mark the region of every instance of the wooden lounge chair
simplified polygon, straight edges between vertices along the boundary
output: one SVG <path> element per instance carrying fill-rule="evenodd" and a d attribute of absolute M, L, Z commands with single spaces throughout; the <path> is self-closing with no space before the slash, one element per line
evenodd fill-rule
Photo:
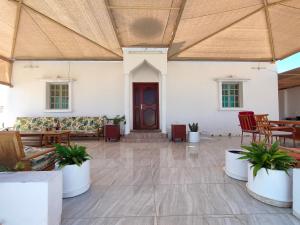
<path fill-rule="evenodd" d="M 54 154 L 55 148 L 42 148 L 24 147 L 21 141 L 19 132 L 13 131 L 2 131 L 0 134 L 0 165 L 10 168 L 14 168 L 18 162 L 22 162 L 25 167 L 24 171 L 25 170 L 52 170 L 54 167 L 54 162 L 55 156 Z"/>
<path fill-rule="evenodd" d="M 246 111 L 242 112 L 239 112 L 238 118 L 239 118 L 240 125 L 242 133 L 241 138 L 241 144 L 243 144 L 243 141 L 244 133 L 251 133 L 252 135 L 252 142 L 255 142 L 256 140 L 256 135 L 260 133 L 259 132 L 256 127 L 256 122 L 254 116 L 254 112 L 250 111 Z"/>
<path fill-rule="evenodd" d="M 273 125 L 269 122 L 268 118 L 268 114 L 262 114 L 260 115 L 256 115 L 254 116 L 256 121 L 257 128 L 260 134 L 265 136 L 265 140 L 269 143 L 273 143 L 273 139 L 275 136 L 276 140 L 282 138 L 284 139 L 284 143 L 286 138 L 290 138 L 293 139 L 293 144 L 295 148 L 296 143 L 295 142 L 295 137 L 296 129 L 293 127 L 286 127 Z"/>

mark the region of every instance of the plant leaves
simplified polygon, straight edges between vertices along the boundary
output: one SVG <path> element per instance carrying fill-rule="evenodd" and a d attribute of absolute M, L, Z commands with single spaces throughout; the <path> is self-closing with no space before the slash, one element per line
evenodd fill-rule
<path fill-rule="evenodd" d="M 247 146 L 242 146 L 242 148 L 246 150 L 240 153 L 244 156 L 242 156 L 238 159 L 250 161 L 249 162 L 252 164 L 251 168 L 253 168 L 253 174 L 255 177 L 260 169 L 265 168 L 268 174 L 268 169 L 277 170 L 281 170 L 286 171 L 290 168 L 294 166 L 295 162 L 296 161 L 285 152 L 281 151 L 279 148 L 279 144 L 280 143 L 276 142 L 270 146 L 265 142 L 261 142 L 259 143 L 251 143 L 251 145 Z"/>

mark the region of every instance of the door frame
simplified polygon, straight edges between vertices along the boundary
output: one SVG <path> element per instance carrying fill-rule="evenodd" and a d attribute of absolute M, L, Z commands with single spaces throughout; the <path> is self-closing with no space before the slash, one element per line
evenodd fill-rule
<path fill-rule="evenodd" d="M 142 128 L 138 128 L 136 127 L 135 118 L 136 114 L 135 110 L 134 99 L 135 96 L 133 95 L 135 94 L 134 89 L 135 85 L 139 85 L 153 84 L 157 86 L 156 89 L 157 108 L 156 111 L 157 121 L 157 125 L 155 128 L 151 129 L 145 129 L 148 130 L 155 130 L 160 129 L 160 82 L 132 82 L 132 119 L 133 125 L 132 123 L 133 129 L 134 130 L 145 130 Z"/>

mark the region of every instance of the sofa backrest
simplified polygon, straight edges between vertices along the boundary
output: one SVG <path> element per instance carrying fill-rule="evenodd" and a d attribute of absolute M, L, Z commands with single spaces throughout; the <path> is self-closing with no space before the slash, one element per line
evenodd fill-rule
<path fill-rule="evenodd" d="M 19 131 L 36 130 L 42 130 L 48 128 L 54 128 L 56 124 L 56 118 L 54 117 L 17 117 L 15 125 L 15 129 Z"/>
<path fill-rule="evenodd" d="M 57 121 L 59 121 L 61 129 L 63 130 L 86 131 L 90 131 L 100 129 L 104 126 L 104 118 L 102 117 L 17 117 L 15 125 L 15 129 L 20 131 L 35 130 L 43 130 L 47 128 L 55 128 L 57 125 Z"/>

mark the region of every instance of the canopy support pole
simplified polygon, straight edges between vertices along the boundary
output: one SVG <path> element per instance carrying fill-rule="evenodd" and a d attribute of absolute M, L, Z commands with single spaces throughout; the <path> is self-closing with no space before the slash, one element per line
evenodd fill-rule
<path fill-rule="evenodd" d="M 110 20 L 114 31 L 116 37 L 118 41 L 119 47 L 122 48 L 122 44 L 121 37 L 120 38 L 119 33 L 117 27 L 116 22 L 111 9 L 112 9 L 110 5 L 109 4 L 108 0 L 105 0 L 104 3 L 106 7 L 109 17 Z"/>
<path fill-rule="evenodd" d="M 272 62 L 275 63 L 276 61 L 275 51 L 274 42 L 273 36 L 271 23 L 270 18 L 268 6 L 267 0 L 263 0 L 264 5 L 264 9 L 265 13 L 267 26 L 268 30 L 269 41 L 271 50 L 272 58 Z"/>
<path fill-rule="evenodd" d="M 186 4 L 187 0 L 183 0 L 181 4 L 180 9 L 178 13 L 175 25 L 171 39 L 169 44 L 169 48 L 171 47 L 175 38 L 176 32 L 177 34 L 177 29 L 178 29 L 181 18 Z"/>

